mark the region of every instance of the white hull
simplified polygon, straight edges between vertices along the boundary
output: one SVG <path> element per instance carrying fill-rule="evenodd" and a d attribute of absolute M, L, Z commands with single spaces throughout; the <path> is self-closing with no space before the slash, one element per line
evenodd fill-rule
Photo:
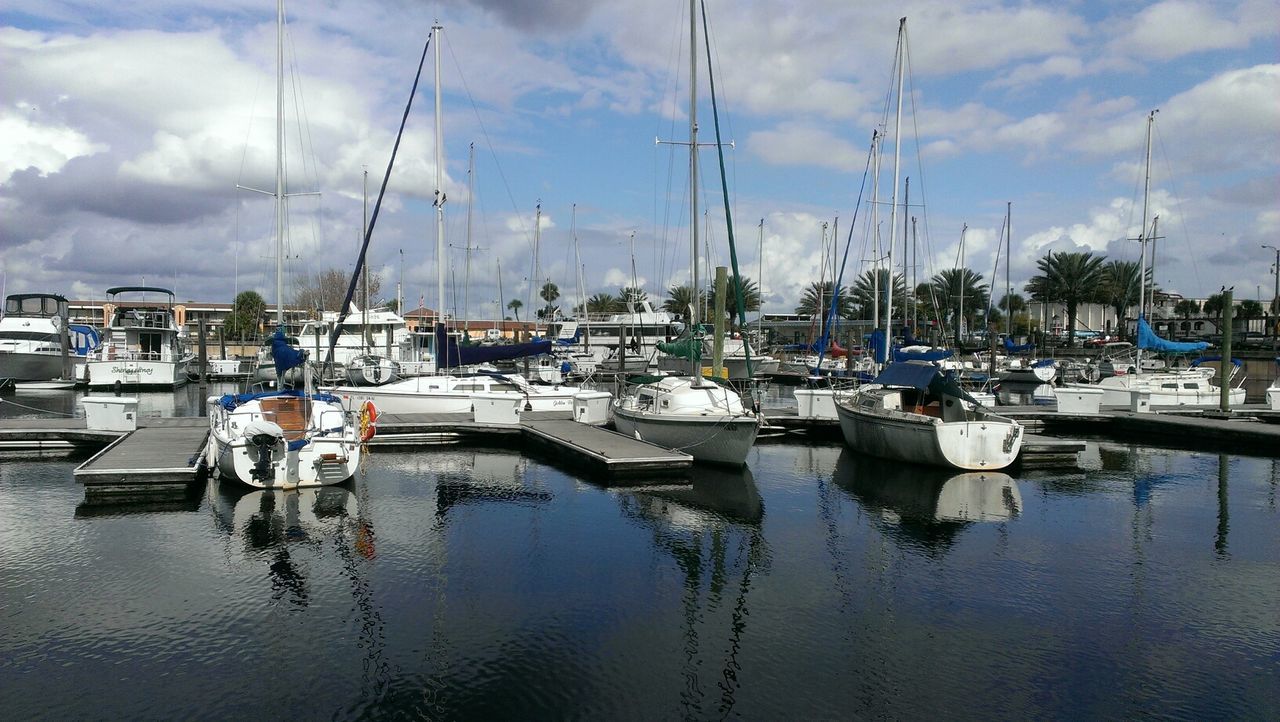
<path fill-rule="evenodd" d="M 1165 374 L 1131 374 L 1106 378 L 1096 384 L 1065 384 L 1071 388 L 1088 388 L 1103 390 L 1102 405 L 1129 406 L 1135 390 L 1149 393 L 1151 406 L 1193 406 L 1208 407 L 1219 406 L 1221 399 L 1220 387 L 1211 385 L 1205 374 L 1188 374 L 1169 373 Z M 1246 393 L 1244 388 L 1233 388 L 1228 391 L 1228 405 L 1244 404 Z"/>
<path fill-rule="evenodd" d="M 49 381 L 60 378 L 62 374 L 63 359 L 61 353 L 18 352 L 0 351 L 0 379 L 12 379 L 17 382 L 34 381 Z"/>
<path fill-rule="evenodd" d="M 481 388 L 462 390 L 451 390 L 445 380 L 451 377 L 417 377 L 375 387 L 360 387 L 348 386 L 333 388 L 330 392 L 340 396 L 354 408 L 366 401 L 372 401 L 381 413 L 394 414 L 461 414 L 473 412 L 473 396 L 477 393 L 499 393 L 505 391 L 520 395 L 526 402 L 525 410 L 540 412 L 563 412 L 566 418 L 573 417 L 574 395 L 580 391 L 577 387 L 552 387 L 530 386 L 526 392 L 515 389 L 489 385 Z"/>
<path fill-rule="evenodd" d="M 684 452 L 692 456 L 697 461 L 742 466 L 755 441 L 759 426 L 755 415 L 721 416 L 665 415 L 625 409 L 614 406 L 614 425 L 619 432 L 662 447 Z"/>
<path fill-rule="evenodd" d="M 90 388 L 111 388 L 118 382 L 125 387 L 145 386 L 160 387 L 174 387 L 187 383 L 189 360 L 163 361 L 118 359 L 114 360 L 92 360 L 87 363 L 88 382 Z"/>
<path fill-rule="evenodd" d="M 990 470 L 1006 468 L 1016 460 L 1023 438 L 1021 426 L 1015 421 L 993 416 L 973 421 L 945 421 L 931 416 L 890 409 L 859 407 L 856 396 L 849 402 L 836 405 L 842 433 L 849 447 L 857 452 L 877 457 L 966 470 Z"/>
<path fill-rule="evenodd" d="M 346 415 L 339 407 L 317 414 L 320 428 L 330 427 L 334 430 L 324 435 L 312 435 L 306 445 L 296 450 L 289 450 L 283 437 L 267 447 L 257 446 L 243 433 L 250 422 L 262 418 L 262 414 L 251 403 L 229 412 L 217 402 L 219 397 L 210 397 L 208 405 L 211 434 L 206 460 L 220 478 L 236 481 L 259 489 L 289 489 L 337 484 L 351 478 L 359 467 L 362 450 L 355 426 L 346 422 Z M 264 453 L 270 454 L 270 461 L 265 467 L 259 464 Z"/>

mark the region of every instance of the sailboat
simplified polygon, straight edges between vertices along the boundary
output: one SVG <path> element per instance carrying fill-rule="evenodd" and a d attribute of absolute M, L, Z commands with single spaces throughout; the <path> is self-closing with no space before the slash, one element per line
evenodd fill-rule
<path fill-rule="evenodd" d="M 635 386 L 616 400 L 613 407 L 614 423 L 619 432 L 665 447 L 689 453 L 695 460 L 741 466 L 755 441 L 760 423 L 756 414 L 745 407 L 738 393 L 727 386 L 705 379 L 701 372 L 700 340 L 692 334 L 688 339 L 692 348 L 690 363 L 693 372 L 687 376 L 671 376 Z M 691 281 L 694 299 L 699 298 L 698 250 L 698 212 L 697 71 L 696 67 L 697 45 L 696 1 L 690 0 L 690 199 Z M 693 333 L 699 328 L 697 303 L 693 303 L 688 327 Z"/>
<path fill-rule="evenodd" d="M 305 353 L 288 345 L 284 333 L 283 288 L 283 243 L 286 218 L 283 157 L 283 111 L 284 79 L 283 48 L 284 20 L 283 0 L 277 0 L 277 62 L 276 249 L 277 330 L 272 339 L 272 354 L 275 361 L 276 379 L 286 379 L 288 370 L 303 366 L 304 384 L 303 390 L 285 389 L 254 394 L 211 396 L 206 400 L 210 427 L 207 462 L 223 478 L 239 481 L 253 487 L 288 489 L 339 483 L 351 478 L 359 466 L 364 443 L 373 436 L 377 410 L 368 404 L 357 413 L 347 411 L 338 397 L 311 392 L 312 380 Z"/>
<path fill-rule="evenodd" d="M 1147 319 L 1147 244 L 1156 238 L 1155 227 L 1159 216 L 1152 220 L 1152 235 L 1146 236 L 1150 190 L 1152 133 L 1157 110 L 1151 110 L 1147 118 L 1145 175 L 1142 228 L 1138 239 L 1141 245 L 1139 314 L 1136 324 L 1136 357 L 1130 373 L 1103 378 L 1096 384 L 1069 383 L 1064 386 L 1102 389 L 1104 394 L 1100 403 L 1104 405 L 1129 405 L 1134 392 L 1147 393 L 1152 406 L 1218 406 L 1221 401 L 1221 387 L 1212 383 L 1215 372 L 1214 368 L 1197 365 L 1187 368 L 1160 368 L 1147 371 L 1142 358 L 1142 351 L 1162 353 L 1187 353 L 1203 351 L 1209 345 L 1205 342 L 1176 342 L 1158 337 Z M 1228 389 L 1228 405 L 1244 404 L 1246 392 L 1242 386 Z M 1233 374 L 1224 373 L 1222 383 L 1230 383 Z M 1221 364 L 1224 370 L 1230 365 L 1225 359 Z"/>
<path fill-rule="evenodd" d="M 391 382 L 399 378 L 399 368 L 397 363 L 387 356 L 375 353 L 369 329 L 369 292 L 368 267 L 366 263 L 362 270 L 361 340 L 364 352 L 352 358 L 344 365 L 349 384 L 360 386 L 375 386 Z M 364 210 L 361 239 L 368 233 L 368 173 L 366 169 L 363 174 L 363 206 Z M 386 347 L 392 346 L 389 338 Z"/>
<path fill-rule="evenodd" d="M 551 353 L 551 341 L 493 346 L 461 346 L 440 319 L 436 324 L 433 333 L 436 375 L 410 377 L 371 387 L 350 385 L 333 387 L 330 391 L 355 407 L 372 402 L 383 413 L 399 414 L 416 413 L 466 413 L 472 410 L 475 395 L 481 393 L 507 393 L 520 396 L 526 410 L 564 412 L 567 418 L 572 415 L 573 397 L 580 389 L 570 386 L 544 386 L 532 384 L 516 375 L 482 374 L 461 376 L 440 373 L 447 369 L 481 365 L 500 360 Z M 443 136 L 441 82 L 440 25 L 433 25 L 430 43 L 434 46 L 435 100 L 435 149 L 437 285 L 437 306 L 442 320 L 445 306 L 444 259 L 445 250 L 444 221 Z"/>
<path fill-rule="evenodd" d="M 836 411 L 845 441 L 853 450 L 868 455 L 916 463 L 970 470 L 992 470 L 1004 468 L 1015 462 L 1024 437 L 1019 422 L 991 412 L 960 387 L 955 378 L 930 361 L 910 360 L 889 363 L 873 381 L 836 400 Z M 895 124 L 895 153 L 888 261 L 890 270 L 896 237 L 897 192 L 900 162 L 900 140 L 903 78 L 906 60 L 906 17 L 900 20 L 897 51 L 897 114 Z M 872 336 L 879 359 L 890 360 L 890 335 L 878 329 Z M 885 323 L 891 323 L 893 292 L 886 294 Z"/>

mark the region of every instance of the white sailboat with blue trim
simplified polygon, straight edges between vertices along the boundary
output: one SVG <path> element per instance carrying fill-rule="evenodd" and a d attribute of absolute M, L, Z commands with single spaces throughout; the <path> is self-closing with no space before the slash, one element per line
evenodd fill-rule
<path fill-rule="evenodd" d="M 210 431 L 206 461 L 219 476 L 258 488 L 287 489 L 335 484 L 351 478 L 359 467 L 364 443 L 372 437 L 378 411 L 371 405 L 364 405 L 358 413 L 348 411 L 337 397 L 312 392 L 312 381 L 305 352 L 288 346 L 284 332 L 283 291 L 283 238 L 286 219 L 283 156 L 283 39 L 284 19 L 283 0 L 277 0 L 277 147 L 276 170 L 277 329 L 271 341 L 277 379 L 288 379 L 288 370 L 302 366 L 304 379 L 303 389 L 280 388 L 265 393 L 213 396 L 206 399 Z"/>

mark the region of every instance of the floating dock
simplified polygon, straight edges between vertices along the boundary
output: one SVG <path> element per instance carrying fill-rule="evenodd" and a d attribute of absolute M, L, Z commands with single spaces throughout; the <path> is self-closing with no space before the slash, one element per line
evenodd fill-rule
<path fill-rule="evenodd" d="M 207 419 L 198 418 L 188 419 L 164 419 L 166 423 L 139 428 L 120 436 L 74 470 L 74 479 L 85 486 L 86 497 L 108 495 L 115 499 L 127 498 L 141 500 L 184 493 L 197 479 L 201 466 L 202 453 L 209 436 Z"/>

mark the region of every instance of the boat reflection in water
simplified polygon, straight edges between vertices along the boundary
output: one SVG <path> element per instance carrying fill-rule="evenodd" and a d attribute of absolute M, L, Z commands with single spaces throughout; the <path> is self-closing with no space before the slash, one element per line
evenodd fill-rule
<path fill-rule="evenodd" d="M 470 453 L 462 453 L 436 464 L 436 491 L 437 497 L 436 516 L 443 516 L 453 507 L 465 504 L 504 503 L 523 505 L 544 505 L 554 498 L 548 491 L 528 486 L 527 461 L 522 455 L 477 451 Z"/>
<path fill-rule="evenodd" d="M 974 523 L 1011 521 L 1021 514 L 1022 502 L 1016 481 L 1003 472 L 963 472 L 935 467 L 909 464 L 862 456 L 845 449 L 837 460 L 834 476 L 835 483 L 851 494 L 868 510 L 879 512 L 879 524 L 892 536 L 933 551 L 950 547 L 959 532 Z"/>
<path fill-rule="evenodd" d="M 741 667 L 739 656 L 750 617 L 748 603 L 754 576 L 768 573 L 771 557 L 762 532 L 764 506 L 749 467 L 699 467 L 695 470 L 692 484 L 614 489 L 625 517 L 652 533 L 654 549 L 669 556 L 684 579 L 680 602 L 683 621 L 680 631 L 684 656 L 680 667 L 686 685 L 680 696 L 685 718 L 735 717 L 736 694 L 741 684 L 736 674 Z"/>

